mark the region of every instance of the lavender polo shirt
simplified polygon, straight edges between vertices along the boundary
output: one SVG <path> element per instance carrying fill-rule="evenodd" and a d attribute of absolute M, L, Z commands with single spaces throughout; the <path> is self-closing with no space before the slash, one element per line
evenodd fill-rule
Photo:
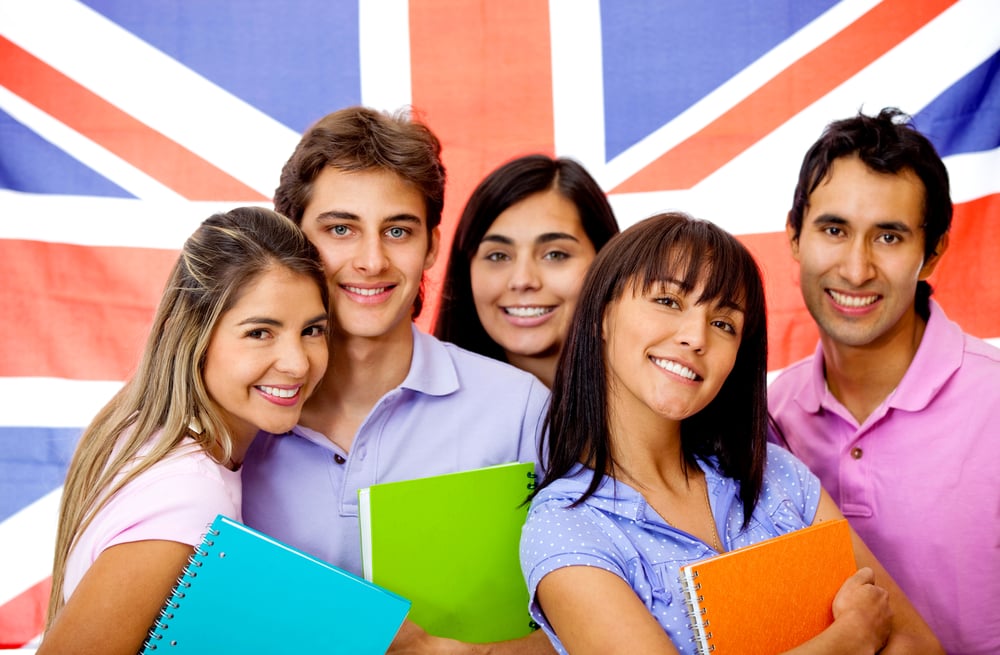
<path fill-rule="evenodd" d="M 1000 406 L 1000 350 L 966 334 L 932 301 L 929 323 L 914 359 L 896 390 L 860 426 L 825 384 L 822 345 L 814 354 L 783 371 L 769 387 L 769 408 L 787 439 L 789 448 L 814 471 L 852 525 L 930 625 L 949 655 L 994 655 L 1000 652 L 1000 424 L 996 419 Z"/>
<path fill-rule="evenodd" d="M 259 433 L 247 455 L 242 470 L 244 488 L 243 517 L 247 524 L 342 568 L 361 575 L 361 564 L 357 490 L 374 484 L 448 473 L 514 461 L 537 462 L 537 445 L 550 392 L 535 377 L 512 366 L 469 352 L 414 329 L 414 348 L 410 371 L 401 385 L 380 398 L 360 427 L 349 453 L 316 431 L 298 425 L 288 434 Z"/>

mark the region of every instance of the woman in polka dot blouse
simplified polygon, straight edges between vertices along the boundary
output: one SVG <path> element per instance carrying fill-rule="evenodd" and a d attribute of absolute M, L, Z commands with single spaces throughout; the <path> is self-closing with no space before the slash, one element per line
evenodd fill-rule
<path fill-rule="evenodd" d="M 531 596 L 531 612 L 560 653 L 696 653 L 677 575 L 682 565 L 842 515 L 805 466 L 786 451 L 766 444 L 766 324 L 763 285 L 754 259 L 735 238 L 711 223 L 672 213 L 645 219 L 611 240 L 599 254 L 587 276 L 555 378 L 548 427 L 544 480 L 534 496 L 521 541 L 521 562 Z M 942 653 L 931 631 L 865 545 L 852 533 L 858 572 L 844 582 L 833 603 L 834 623 L 823 632 L 791 652 L 801 653 Z"/>

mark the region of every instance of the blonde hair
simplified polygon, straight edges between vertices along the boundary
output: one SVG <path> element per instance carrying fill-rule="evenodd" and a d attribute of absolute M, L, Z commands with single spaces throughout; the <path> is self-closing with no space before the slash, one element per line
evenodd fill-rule
<path fill-rule="evenodd" d="M 221 463 L 230 460 L 233 444 L 218 407 L 206 391 L 201 368 L 215 326 L 220 316 L 236 303 L 245 287 L 267 271 L 279 267 L 312 277 L 319 288 L 324 306 L 328 307 L 328 289 L 316 249 L 292 221 L 273 211 L 255 207 L 243 207 L 209 217 L 186 241 L 165 287 L 137 371 L 83 432 L 68 470 L 61 503 L 47 621 L 48 628 L 64 603 L 63 594 L 67 559 L 74 544 L 114 494 L 175 450 L 185 436 L 191 437 L 207 454 L 221 448 Z M 157 435 L 142 459 L 136 456 L 153 436 Z M 201 424 L 200 434 L 188 428 L 192 419 Z"/>

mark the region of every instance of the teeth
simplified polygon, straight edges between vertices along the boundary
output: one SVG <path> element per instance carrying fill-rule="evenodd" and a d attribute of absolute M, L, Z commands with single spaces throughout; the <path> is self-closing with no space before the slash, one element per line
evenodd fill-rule
<path fill-rule="evenodd" d="M 653 363 L 663 369 L 681 376 L 693 381 L 697 379 L 697 375 L 690 369 L 673 361 L 652 358 Z"/>
<path fill-rule="evenodd" d="M 345 285 L 344 288 L 352 293 L 364 296 L 374 296 L 387 291 L 390 287 L 372 288 L 361 288 Z"/>
<path fill-rule="evenodd" d="M 281 398 L 290 398 L 294 397 L 298 394 L 299 388 L 288 389 L 284 389 L 268 386 L 258 386 L 266 394 Z"/>
<path fill-rule="evenodd" d="M 544 315 L 553 311 L 551 307 L 507 307 L 503 309 L 505 313 L 518 317 L 532 318 Z"/>
<path fill-rule="evenodd" d="M 863 307 L 872 304 L 878 300 L 878 295 L 874 295 L 861 297 L 845 295 L 836 291 L 830 290 L 829 293 L 837 304 L 848 307 Z"/>

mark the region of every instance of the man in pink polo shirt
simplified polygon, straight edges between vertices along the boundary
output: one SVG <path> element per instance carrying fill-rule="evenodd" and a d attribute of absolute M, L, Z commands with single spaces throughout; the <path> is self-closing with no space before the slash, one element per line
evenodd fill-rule
<path fill-rule="evenodd" d="M 963 332 L 930 297 L 929 277 L 947 249 L 952 212 L 947 170 L 931 144 L 899 110 L 885 109 L 876 117 L 861 115 L 831 123 L 805 156 L 786 226 L 793 256 L 799 262 L 801 293 L 821 335 L 815 354 L 785 369 L 769 388 L 769 407 L 777 425 L 772 439 L 784 444 L 817 474 L 856 530 L 928 622 L 950 655 L 1000 654 L 1000 426 L 995 419 L 1000 403 L 1000 350 Z"/>

